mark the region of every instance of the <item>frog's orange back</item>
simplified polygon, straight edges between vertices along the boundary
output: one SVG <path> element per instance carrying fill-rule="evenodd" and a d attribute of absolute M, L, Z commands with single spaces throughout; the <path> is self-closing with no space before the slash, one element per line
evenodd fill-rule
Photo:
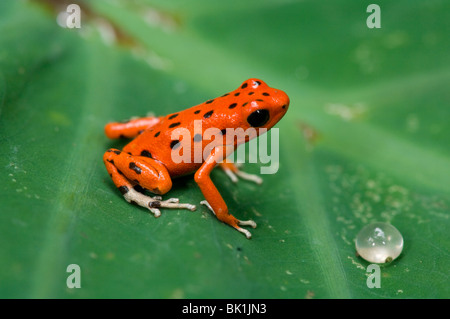
<path fill-rule="evenodd" d="M 226 134 L 232 129 L 264 128 L 269 129 L 275 125 L 285 114 L 289 105 L 289 98 L 283 91 L 271 88 L 261 80 L 255 79 L 250 79 L 242 83 L 238 89 L 185 110 L 161 117 L 159 123 L 144 132 L 137 137 L 124 148 L 125 151 L 135 155 L 141 154 L 144 150 L 150 153 L 152 158 L 164 164 L 172 177 L 190 173 L 198 169 L 203 161 L 205 148 L 227 143 Z M 234 139 L 234 146 L 245 142 L 258 135 L 254 134 L 253 136 L 247 136 L 245 140 Z M 177 154 L 184 159 L 191 158 L 178 163 L 174 161 L 173 154 Z M 205 131 L 221 137 L 213 138 L 204 135 Z M 198 155 L 199 149 L 203 154 Z M 183 152 L 189 152 L 188 156 Z"/>

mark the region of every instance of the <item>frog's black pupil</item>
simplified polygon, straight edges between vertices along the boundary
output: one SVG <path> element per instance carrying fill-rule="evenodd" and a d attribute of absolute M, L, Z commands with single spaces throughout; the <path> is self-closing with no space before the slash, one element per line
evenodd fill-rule
<path fill-rule="evenodd" d="M 255 111 L 248 116 L 247 121 L 252 127 L 260 127 L 267 123 L 268 122 L 270 117 L 269 112 L 269 111 L 265 109 L 261 109 Z"/>

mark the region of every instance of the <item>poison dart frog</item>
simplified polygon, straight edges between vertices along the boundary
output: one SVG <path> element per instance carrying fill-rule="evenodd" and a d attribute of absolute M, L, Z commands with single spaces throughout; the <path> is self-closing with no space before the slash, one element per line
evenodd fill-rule
<path fill-rule="evenodd" d="M 134 139 L 121 150 L 111 148 L 104 153 L 103 160 L 110 177 L 127 202 L 136 204 L 150 210 L 156 218 L 160 216 L 160 208 L 167 208 L 195 210 L 197 206 L 180 202 L 175 198 L 164 200 L 159 196 L 168 193 L 172 186 L 172 179 L 186 174 L 195 173 L 194 178 L 206 200 L 201 202 L 210 209 L 219 220 L 233 227 L 244 234 L 247 238 L 251 238 L 251 232 L 239 226 L 257 227 L 253 220 L 244 221 L 237 219 L 229 212 L 226 204 L 210 177 L 211 172 L 218 164 L 234 182 L 238 177 L 258 183 L 262 182 L 261 177 L 240 171 L 234 164 L 226 159 L 240 145 L 273 127 L 285 114 L 289 105 L 289 98 L 285 92 L 270 87 L 264 82 L 258 79 L 248 79 L 235 90 L 182 111 L 163 116 L 149 116 L 122 122 L 108 123 L 105 127 L 105 134 L 109 139 L 130 138 Z M 200 160 L 182 161 L 174 160 L 174 152 L 184 147 L 183 152 L 190 152 L 193 160 L 195 150 L 201 149 L 202 154 Z M 253 133 L 241 138 L 237 135 L 230 141 L 226 137 L 230 129 L 242 129 L 247 130 L 254 127 Z M 212 142 L 202 135 L 209 128 L 216 128 L 220 136 Z M 189 139 L 184 135 L 178 139 L 173 137 L 174 130 L 182 128 L 190 134 Z M 202 134 L 196 132 L 195 123 L 201 123 Z M 158 196 L 148 196 L 147 191 Z"/>

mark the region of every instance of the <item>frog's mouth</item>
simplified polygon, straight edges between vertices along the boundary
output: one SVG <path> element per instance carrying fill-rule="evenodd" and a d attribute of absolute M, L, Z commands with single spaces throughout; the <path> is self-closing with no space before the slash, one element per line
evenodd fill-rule
<path fill-rule="evenodd" d="M 282 106 L 274 112 L 276 114 L 272 114 L 271 117 L 271 118 L 266 125 L 263 126 L 267 128 L 268 129 L 270 129 L 280 121 L 286 113 L 289 106 L 289 103 L 287 103 Z"/>

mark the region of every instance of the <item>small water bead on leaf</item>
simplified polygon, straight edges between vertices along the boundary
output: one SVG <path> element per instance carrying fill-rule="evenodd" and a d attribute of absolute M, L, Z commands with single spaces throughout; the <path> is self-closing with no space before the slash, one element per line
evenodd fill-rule
<path fill-rule="evenodd" d="M 393 226 L 389 224 L 381 222 L 377 222 L 365 226 L 358 234 L 355 241 L 357 253 L 364 259 L 373 263 L 388 263 L 394 260 L 401 254 L 403 247 L 403 238 L 400 232 Z"/>

